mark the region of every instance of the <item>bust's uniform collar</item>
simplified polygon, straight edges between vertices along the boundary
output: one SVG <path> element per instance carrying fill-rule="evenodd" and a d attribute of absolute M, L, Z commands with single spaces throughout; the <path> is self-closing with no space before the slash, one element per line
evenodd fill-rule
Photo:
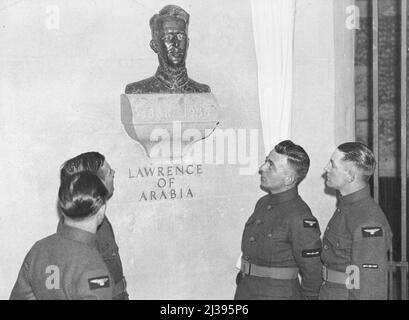
<path fill-rule="evenodd" d="M 181 68 L 176 71 L 165 68 L 163 66 L 159 66 L 155 74 L 155 78 L 156 78 L 162 82 L 167 88 L 172 89 L 176 89 L 185 87 L 188 83 L 188 78 L 187 71 L 186 67 Z"/>

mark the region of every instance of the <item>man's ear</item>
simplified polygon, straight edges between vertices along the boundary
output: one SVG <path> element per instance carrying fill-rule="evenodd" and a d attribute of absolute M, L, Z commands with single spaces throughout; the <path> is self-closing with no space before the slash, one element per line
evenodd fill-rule
<path fill-rule="evenodd" d="M 284 182 L 286 186 L 290 186 L 290 185 L 294 184 L 295 180 L 295 177 L 292 175 L 287 175 L 285 178 Z"/>
<path fill-rule="evenodd" d="M 347 179 L 349 183 L 350 183 L 354 182 L 357 176 L 357 170 L 354 168 L 352 167 L 346 170 L 347 175 Z"/>
<path fill-rule="evenodd" d="M 150 46 L 152 50 L 156 53 L 158 53 L 158 48 L 155 40 L 152 39 L 150 42 Z"/>

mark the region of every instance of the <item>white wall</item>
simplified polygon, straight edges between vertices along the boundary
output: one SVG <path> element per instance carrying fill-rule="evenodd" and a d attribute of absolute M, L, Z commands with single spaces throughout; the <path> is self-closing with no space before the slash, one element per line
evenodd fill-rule
<path fill-rule="evenodd" d="M 208 166 L 206 179 L 180 182 L 193 185 L 198 195 L 194 201 L 183 201 L 179 203 L 136 203 L 131 194 L 143 188 L 127 178 L 129 167 L 149 165 L 149 161 L 143 157 L 141 148 L 125 134 L 120 121 L 119 97 L 126 84 L 153 75 L 158 64 L 148 45 L 150 38 L 148 19 L 168 2 L 159 0 L 151 1 L 55 1 L 60 14 L 60 29 L 46 29 L 48 1 L 10 2 L 0 13 L 0 82 L 0 213 L 0 299 L 7 299 L 25 254 L 35 241 L 55 231 L 57 220 L 55 208 L 59 167 L 65 160 L 82 152 L 96 150 L 106 155 L 112 167 L 116 169 L 116 192 L 109 204 L 108 213 L 115 229 L 132 298 L 197 298 L 230 299 L 234 293 L 234 264 L 240 249 L 240 239 L 246 218 L 251 214 L 256 200 L 262 193 L 258 190 L 259 176 L 238 176 L 238 166 Z M 340 95 L 350 97 L 351 92 L 338 89 L 340 79 L 337 74 L 340 70 L 334 45 L 339 27 L 334 21 L 335 0 L 298 0 L 295 36 L 294 79 L 294 106 L 292 118 L 292 139 L 304 146 L 311 156 L 312 164 L 307 180 L 302 183 L 301 192 L 319 219 L 323 230 L 333 210 L 336 201 L 323 193 L 322 168 L 336 145 L 343 141 L 342 132 L 348 133 L 351 127 L 346 124 L 338 132 L 337 107 Z M 222 108 L 224 128 L 259 128 L 255 59 L 249 1 L 224 0 L 191 1 L 179 0 L 178 4 L 191 14 L 189 55 L 187 62 L 190 78 L 210 85 Z M 260 142 L 259 154 L 261 162 L 265 155 Z M 174 262 L 183 261 L 181 268 Z M 154 181 L 145 181 L 148 187 Z"/>
<path fill-rule="evenodd" d="M 336 200 L 332 194 L 324 193 L 325 183 L 321 176 L 324 172 L 324 168 L 335 148 L 341 143 L 354 140 L 354 93 L 353 70 L 354 61 L 353 52 L 353 30 L 346 29 L 345 22 L 347 17 L 346 8 L 354 2 L 347 0 L 297 0 L 294 51 L 294 80 L 292 120 L 291 131 L 293 140 L 304 146 L 311 159 L 311 166 L 307 177 L 300 187 L 301 192 L 307 202 L 318 219 L 323 232 L 334 211 Z"/>
<path fill-rule="evenodd" d="M 132 298 L 174 298 L 232 298 L 234 294 L 235 263 L 240 252 L 241 235 L 246 218 L 250 215 L 260 192 L 258 175 L 239 176 L 239 165 L 210 165 L 205 167 L 203 176 L 177 180 L 178 185 L 192 188 L 196 198 L 173 202 L 138 203 L 137 196 L 141 189 L 155 188 L 155 180 L 136 181 L 128 179 L 128 169 L 152 165 L 144 156 L 141 147 L 127 136 L 120 121 L 119 97 L 127 84 L 154 75 L 158 60 L 149 47 L 150 36 L 149 19 L 169 2 L 160 0 L 150 1 L 56 1 L 51 3 L 59 8 L 60 29 L 47 29 L 46 23 L 50 18 L 49 1 L 32 1 L 12 2 L 0 12 L 1 71 L 0 98 L 1 165 L 0 184 L 0 298 L 8 298 L 24 256 L 35 241 L 55 232 L 57 220 L 55 206 L 59 180 L 59 167 L 65 160 L 85 151 L 96 150 L 104 154 L 116 172 L 114 197 L 110 200 L 107 213 L 113 224 Z M 187 64 L 189 76 L 195 80 L 210 85 L 221 106 L 221 128 L 259 128 L 255 55 L 252 34 L 250 4 L 246 1 L 196 1 L 182 0 L 177 3 L 191 14 L 189 30 L 190 42 Z M 259 152 L 264 158 L 264 152 L 260 146 Z"/>

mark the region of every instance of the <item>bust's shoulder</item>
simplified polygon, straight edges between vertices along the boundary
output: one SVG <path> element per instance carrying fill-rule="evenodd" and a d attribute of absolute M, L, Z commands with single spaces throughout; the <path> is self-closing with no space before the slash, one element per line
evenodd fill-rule
<path fill-rule="evenodd" d="M 152 77 L 128 84 L 127 85 L 125 89 L 125 94 L 136 94 L 151 93 L 155 91 L 155 89 L 158 85 L 158 81 L 153 75 Z"/>
<path fill-rule="evenodd" d="M 205 84 L 199 83 L 195 81 L 190 78 L 188 80 L 188 86 L 193 89 L 194 92 L 201 93 L 210 93 L 211 91 L 211 90 L 209 86 Z"/>

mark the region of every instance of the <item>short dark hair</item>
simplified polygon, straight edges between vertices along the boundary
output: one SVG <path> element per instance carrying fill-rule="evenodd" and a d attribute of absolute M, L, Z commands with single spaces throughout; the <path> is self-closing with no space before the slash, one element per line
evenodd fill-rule
<path fill-rule="evenodd" d="M 88 171 L 84 171 L 70 176 L 62 182 L 58 192 L 59 206 L 64 215 L 74 220 L 80 220 L 95 215 L 106 202 L 108 191 L 106 187 L 96 175 Z"/>
<path fill-rule="evenodd" d="M 285 140 L 276 145 L 274 149 L 278 153 L 287 156 L 287 161 L 289 165 L 293 168 L 296 173 L 297 185 L 304 179 L 308 172 L 310 164 L 310 160 L 308 155 L 304 149 L 299 145 L 294 144 L 291 140 Z"/>
<path fill-rule="evenodd" d="M 62 166 L 60 170 L 60 178 L 61 182 L 62 182 L 72 175 L 84 171 L 89 171 L 95 174 L 97 174 L 100 168 L 104 165 L 105 157 L 101 154 L 97 152 L 86 152 L 66 161 Z"/>
<path fill-rule="evenodd" d="M 364 144 L 360 142 L 347 142 L 338 146 L 338 150 L 344 153 L 343 161 L 349 161 L 353 163 L 355 167 L 357 167 L 367 179 L 374 173 L 376 166 L 376 162 L 375 157 L 372 151 Z"/>
<path fill-rule="evenodd" d="M 183 20 L 185 23 L 185 29 L 187 34 L 188 29 L 189 19 L 189 15 L 185 10 L 178 6 L 174 5 L 167 5 L 161 9 L 158 14 L 156 14 L 152 16 L 149 22 L 153 39 L 157 37 L 157 35 L 159 32 L 159 23 L 161 18 L 164 17 L 169 16 L 167 17 L 172 17 Z"/>

